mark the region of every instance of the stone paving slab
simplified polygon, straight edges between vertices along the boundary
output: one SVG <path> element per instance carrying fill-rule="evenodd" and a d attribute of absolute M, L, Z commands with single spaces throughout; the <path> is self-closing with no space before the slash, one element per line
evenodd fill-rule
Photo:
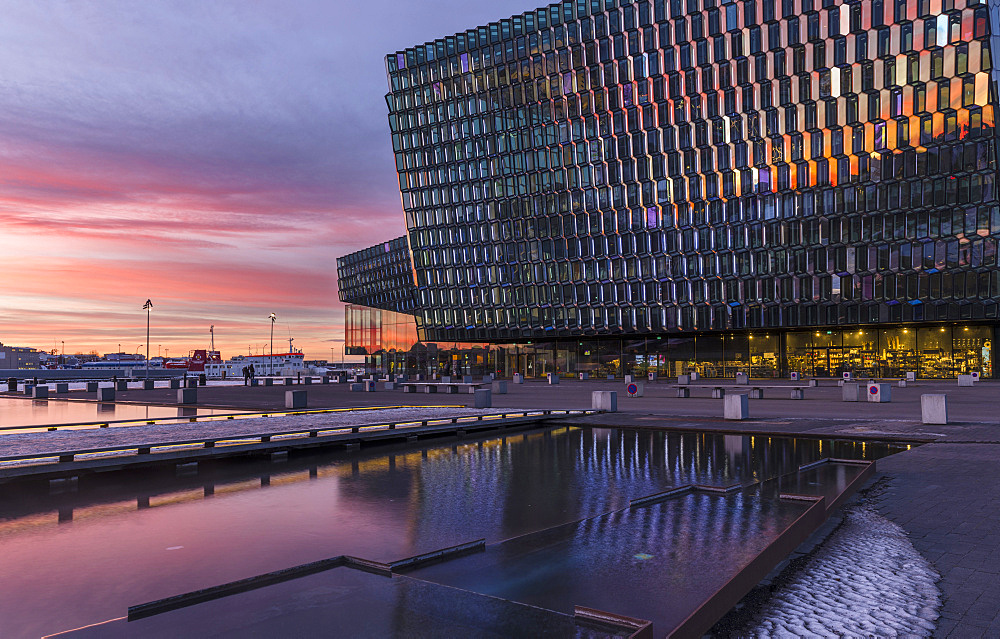
<path fill-rule="evenodd" d="M 987 380 L 969 388 L 959 388 L 954 380 L 922 381 L 904 388 L 892 387 L 892 403 L 842 402 L 840 389 L 835 380 L 824 380 L 821 386 L 806 389 L 804 400 L 790 400 L 784 390 L 766 394 L 766 399 L 750 399 L 750 415 L 752 419 L 816 418 L 833 416 L 838 419 L 906 421 L 920 423 L 920 395 L 926 393 L 947 393 L 950 419 L 957 423 L 1000 423 L 1000 412 L 994 409 L 1000 399 L 1000 381 Z M 564 380 L 556 387 L 540 381 L 529 381 L 522 384 L 507 383 L 508 394 L 493 394 L 493 407 L 591 408 L 591 392 L 598 390 L 617 390 L 619 413 L 722 418 L 722 400 L 709 398 L 710 390 L 693 391 L 691 398 L 676 398 L 676 384 L 665 382 L 646 383 L 644 398 L 628 398 L 622 380 Z M 382 406 L 395 404 L 424 405 L 457 404 L 474 405 L 474 397 L 469 394 L 438 394 L 404 393 L 400 390 L 386 391 L 380 382 L 378 392 L 368 393 L 350 392 L 347 384 L 245 387 L 241 385 L 198 387 L 198 406 L 247 410 L 276 410 L 284 408 L 284 392 L 291 389 L 308 391 L 309 408 L 332 408 L 348 406 Z M 118 393 L 117 400 L 121 402 L 176 405 L 176 391 L 158 388 L 150 391 L 131 390 Z M 718 380 L 730 392 L 748 392 L 752 386 L 738 386 L 727 380 Z M 96 400 L 91 393 L 70 393 L 72 398 Z"/>
<path fill-rule="evenodd" d="M 890 479 L 889 487 L 878 503 L 879 512 L 902 527 L 918 551 L 931 561 L 942 576 L 943 607 L 935 637 L 1000 637 L 1000 472 L 1000 441 L 960 444 L 941 442 L 924 445 L 878 461 L 878 471 Z"/>

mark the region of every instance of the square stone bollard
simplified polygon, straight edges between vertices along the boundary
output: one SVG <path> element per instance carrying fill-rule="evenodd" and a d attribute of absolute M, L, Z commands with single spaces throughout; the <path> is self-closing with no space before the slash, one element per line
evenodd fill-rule
<path fill-rule="evenodd" d="M 803 389 L 799 388 L 795 388 L 791 390 L 790 399 L 796 400 L 800 400 L 804 399 L 804 393 Z"/>
<path fill-rule="evenodd" d="M 321 384 L 330 384 L 330 376 L 326 375 L 323 375 L 320 380 Z"/>
<path fill-rule="evenodd" d="M 630 374 L 626 374 L 624 377 L 624 380 L 626 384 L 631 383 L 634 381 L 634 376 Z"/>
<path fill-rule="evenodd" d="M 99 383 L 97 382 L 87 382 L 86 385 L 86 391 L 89 392 L 97 392 L 99 387 Z"/>
<path fill-rule="evenodd" d="M 685 387 L 677 387 L 677 398 L 690 398 L 690 389 Z"/>
<path fill-rule="evenodd" d="M 599 410 L 606 412 L 617 412 L 617 391 L 592 391 L 592 409 Z"/>
<path fill-rule="evenodd" d="M 578 376 L 579 376 L 579 380 L 584 381 L 588 380 L 589 378 L 589 373 L 585 372 L 580 372 Z"/>
<path fill-rule="evenodd" d="M 193 387 L 178 389 L 177 392 L 177 404 L 192 404 L 197 403 L 197 381 L 195 378 L 195 386 Z"/>
<path fill-rule="evenodd" d="M 817 387 L 818 385 L 818 380 L 814 379 L 810 379 L 807 383 L 809 387 Z"/>
<path fill-rule="evenodd" d="M 299 409 L 307 407 L 307 390 L 289 390 L 285 392 L 285 409 Z"/>
<path fill-rule="evenodd" d="M 448 375 L 449 376 L 442 376 L 441 378 L 441 382 L 444 383 L 451 383 L 452 379 L 452 376 Z"/>
<path fill-rule="evenodd" d="M 55 394 L 64 394 L 69 392 L 68 383 L 55 383 Z"/>
<path fill-rule="evenodd" d="M 678 379 L 677 383 L 680 385 L 685 385 L 690 384 L 691 378 L 690 380 L 690 375 L 678 375 Z"/>
<path fill-rule="evenodd" d="M 901 379 L 899 380 L 898 381 L 898 387 L 904 388 L 907 387 L 907 382 L 905 379 Z"/>
<path fill-rule="evenodd" d="M 16 392 L 17 390 L 18 381 L 17 378 L 12 377 L 7 378 L 8 392 Z"/>
<path fill-rule="evenodd" d="M 916 372 L 910 371 L 905 373 L 905 380 L 908 382 L 915 382 L 916 380 Z"/>
<path fill-rule="evenodd" d="M 764 388 L 752 388 L 749 393 L 749 397 L 752 399 L 764 399 Z"/>
<path fill-rule="evenodd" d="M 508 382 L 505 380 L 497 380 L 492 382 L 492 391 L 496 394 L 507 394 L 508 390 Z"/>
<path fill-rule="evenodd" d="M 375 380 L 365 380 L 363 383 L 365 393 L 366 392 L 377 392 L 377 384 Z"/>
<path fill-rule="evenodd" d="M 613 381 L 615 378 L 616 377 L 612 374 L 607 374 L 606 379 L 609 381 Z"/>
<path fill-rule="evenodd" d="M 658 373 L 655 371 L 649 371 L 647 374 L 647 381 L 652 382 L 656 382 L 658 378 Z"/>
<path fill-rule="evenodd" d="M 548 384 L 553 385 L 559 385 L 560 381 L 559 375 L 555 373 L 547 373 L 547 380 Z"/>
<path fill-rule="evenodd" d="M 971 375 L 958 375 L 957 380 L 958 386 L 963 387 L 973 387 L 974 383 Z"/>
<path fill-rule="evenodd" d="M 700 374 L 696 371 L 692 371 L 689 373 L 691 381 L 698 381 L 700 378 Z"/>
<path fill-rule="evenodd" d="M 492 374 L 484 374 L 482 380 L 484 383 L 488 383 L 494 381 L 494 375 Z"/>
<path fill-rule="evenodd" d="M 947 398 L 946 394 L 921 394 L 922 424 L 944 425 L 948 423 L 947 412 Z"/>
<path fill-rule="evenodd" d="M 473 376 L 469 375 L 465 375 L 461 377 L 461 383 L 468 384 L 474 383 L 473 382 Z"/>
<path fill-rule="evenodd" d="M 726 396 L 725 388 L 720 387 L 716 387 L 712 389 L 712 398 L 718 399 L 719 398 L 725 398 Z"/>
<path fill-rule="evenodd" d="M 386 381 L 388 382 L 384 382 L 384 389 L 388 391 L 389 390 L 395 390 L 396 383 L 394 382 Z"/>
<path fill-rule="evenodd" d="M 303 378 L 303 383 L 306 385 L 311 385 L 313 381 L 311 376 L 306 376 L 308 377 Z"/>
<path fill-rule="evenodd" d="M 749 377 L 746 373 L 738 372 L 735 377 L 735 381 L 737 385 L 749 385 Z"/>
<path fill-rule="evenodd" d="M 29 383 L 25 383 L 24 386 L 23 394 L 27 396 L 31 396 L 33 392 L 35 385 Z"/>
<path fill-rule="evenodd" d="M 732 393 L 724 396 L 724 419 L 729 420 L 743 420 L 748 418 L 749 414 L 749 406 L 748 395 L 741 393 Z"/>
<path fill-rule="evenodd" d="M 288 377 L 284 378 L 284 385 L 290 386 L 294 384 L 295 382 L 295 378 L 291 377 Z"/>
<path fill-rule="evenodd" d="M 126 391 L 128 388 L 128 382 L 125 380 L 117 380 L 115 387 L 117 391 Z"/>
<path fill-rule="evenodd" d="M 351 383 L 348 389 L 352 392 L 361 392 L 365 391 L 363 383 Z"/>
<path fill-rule="evenodd" d="M 274 384 L 274 379 L 272 378 L 265 378 L 264 381 L 264 386 L 268 387 L 269 386 L 273 386 Z"/>
<path fill-rule="evenodd" d="M 144 379 L 142 383 L 143 390 L 153 390 L 155 386 L 155 381 L 150 379 Z"/>
<path fill-rule="evenodd" d="M 512 377 L 512 380 L 514 384 L 523 384 L 524 382 L 523 374 L 519 373 L 514 373 Z"/>
<path fill-rule="evenodd" d="M 474 395 L 475 409 L 492 408 L 492 393 L 490 389 L 476 389 Z"/>
<path fill-rule="evenodd" d="M 182 387 L 189 388 L 198 388 L 198 378 L 187 378 L 186 383 L 183 384 Z"/>
<path fill-rule="evenodd" d="M 114 401 L 115 399 L 116 389 L 113 387 L 99 387 L 96 392 L 98 401 Z"/>
<path fill-rule="evenodd" d="M 183 380 L 180 378 L 173 378 L 169 380 L 169 389 L 178 389 L 182 387 Z"/>
<path fill-rule="evenodd" d="M 869 383 L 867 386 L 867 396 L 868 402 L 875 403 L 887 403 L 891 402 L 891 384 L 887 383 Z"/>
<path fill-rule="evenodd" d="M 842 387 L 842 401 L 849 402 L 858 402 L 860 398 L 859 384 L 855 383 L 844 383 Z"/>
<path fill-rule="evenodd" d="M 49 396 L 49 390 L 48 386 L 42 385 L 37 385 L 32 390 L 31 397 L 35 399 L 47 399 Z"/>

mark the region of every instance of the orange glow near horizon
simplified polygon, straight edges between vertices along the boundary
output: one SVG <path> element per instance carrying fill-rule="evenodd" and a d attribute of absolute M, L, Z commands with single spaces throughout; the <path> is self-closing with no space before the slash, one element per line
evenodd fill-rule
<path fill-rule="evenodd" d="M 40 170 L 24 166 L 0 165 L 0 264 L 6 285 L 0 290 L 0 343 L 48 351 L 65 349 L 66 354 L 119 351 L 145 353 L 146 315 L 141 306 L 148 297 L 153 301 L 149 355 L 186 356 L 191 350 L 210 346 L 209 326 L 215 325 L 215 345 L 225 357 L 269 350 L 271 311 L 279 317 L 274 333 L 275 351 L 287 351 L 289 335 L 309 359 L 340 359 L 343 334 L 343 305 L 337 300 L 336 257 L 384 239 L 386 224 L 370 224 L 372 218 L 393 213 L 331 208 L 284 215 L 275 211 L 288 210 L 294 198 L 280 191 L 255 199 L 168 182 L 143 184 L 140 191 L 70 171 Z"/>

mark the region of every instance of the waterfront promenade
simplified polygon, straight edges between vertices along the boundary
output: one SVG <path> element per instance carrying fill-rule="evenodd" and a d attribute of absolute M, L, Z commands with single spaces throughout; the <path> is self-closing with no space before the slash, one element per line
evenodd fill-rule
<path fill-rule="evenodd" d="M 914 545 L 942 575 L 943 608 L 936 636 L 972 637 L 1000 635 L 1000 479 L 996 474 L 1000 440 L 1000 412 L 996 409 L 1000 383 L 985 381 L 972 388 L 959 388 L 953 381 L 921 381 L 904 388 L 893 387 L 893 402 L 885 404 L 841 402 L 841 389 L 834 380 L 806 390 L 804 400 L 791 400 L 783 390 L 770 390 L 775 399 L 750 400 L 750 420 L 738 422 L 721 420 L 722 400 L 709 398 L 709 389 L 694 389 L 690 398 L 677 398 L 675 386 L 669 382 L 646 383 L 644 398 L 627 398 L 623 382 L 563 380 L 557 387 L 534 381 L 518 385 L 508 383 L 509 394 L 493 396 L 493 408 L 588 409 L 593 390 L 618 390 L 618 413 L 575 418 L 580 424 L 646 428 L 854 438 L 914 440 L 929 442 L 878 462 L 879 475 L 888 479 L 888 488 L 878 502 L 878 511 L 905 529 Z M 429 405 L 473 405 L 473 395 L 414 394 L 380 390 L 374 393 L 349 392 L 346 385 L 294 386 L 308 391 L 310 409 L 356 406 Z M 228 387 L 199 387 L 199 406 L 259 411 L 281 410 L 288 387 Z M 920 424 L 920 394 L 948 393 L 950 424 L 931 426 Z M 176 390 L 120 391 L 118 401 L 169 404 L 176 399 Z M 81 392 L 69 394 L 78 400 L 89 396 Z M 728 382 L 727 390 L 747 390 Z"/>

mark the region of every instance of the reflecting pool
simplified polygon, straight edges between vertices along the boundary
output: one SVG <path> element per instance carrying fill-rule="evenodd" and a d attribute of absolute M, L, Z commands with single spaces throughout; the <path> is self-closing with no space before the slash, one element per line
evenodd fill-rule
<path fill-rule="evenodd" d="M 518 573 L 533 565 L 542 585 L 572 579 L 583 590 L 600 586 L 565 568 L 585 556 L 609 575 L 658 574 L 680 553 L 708 552 L 719 528 L 730 531 L 718 554 L 752 552 L 755 535 L 779 526 L 803 506 L 775 501 L 781 475 L 824 457 L 873 459 L 904 449 L 906 445 L 600 429 L 562 428 L 479 440 L 297 457 L 283 463 L 220 463 L 188 476 L 119 475 L 113 478 L 81 477 L 77 491 L 55 494 L 14 484 L 0 486 L 0 573 L 8 577 L 0 602 L 0 637 L 35 637 L 123 616 L 129 606 L 341 554 L 389 562 L 484 537 L 488 552 L 458 560 L 495 565 L 501 576 L 494 585 L 468 582 L 468 573 L 440 581 L 534 605 L 552 605 L 563 614 L 567 602 L 536 598 L 515 584 Z M 629 511 L 629 501 L 683 485 L 730 486 L 775 481 L 722 496 L 696 494 Z M 666 571 L 664 580 L 651 580 L 661 598 L 697 576 Z M 611 542 L 621 551 L 602 558 L 599 550 Z M 448 571 L 451 561 L 432 568 Z"/>

